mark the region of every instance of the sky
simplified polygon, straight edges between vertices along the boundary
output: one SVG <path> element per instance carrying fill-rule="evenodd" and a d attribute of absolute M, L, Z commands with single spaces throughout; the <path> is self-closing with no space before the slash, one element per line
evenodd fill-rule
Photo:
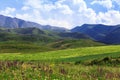
<path fill-rule="evenodd" d="M 120 24 L 120 0 L 0 0 L 0 14 L 2 15 L 19 18 L 22 19 L 29 21 L 35 22 L 44 25 L 49 25 L 63 27 L 71 29 L 72 28 L 76 26 L 79 26 L 85 24 L 98 24 L 115 25 Z"/>

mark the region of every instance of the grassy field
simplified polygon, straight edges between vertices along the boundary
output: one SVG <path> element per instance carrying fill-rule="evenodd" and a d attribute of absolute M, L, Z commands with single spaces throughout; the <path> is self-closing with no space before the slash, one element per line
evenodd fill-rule
<path fill-rule="evenodd" d="M 90 55 L 106 54 L 108 54 L 108 55 L 112 53 L 113 53 L 112 56 L 115 56 L 119 54 L 120 50 L 120 48 L 119 50 L 120 46 L 103 46 L 99 47 L 89 47 L 83 48 L 71 49 L 65 50 L 51 51 L 47 52 L 35 53 L 4 53 L 2 54 L 1 52 L 0 56 L 0 60 L 22 60 L 20 61 L 32 60 L 47 61 L 49 62 L 54 61 L 52 62 L 56 61 L 60 60 L 58 61 L 65 59 L 65 60 L 73 58 L 73 59 L 75 60 L 71 60 L 68 62 L 72 62 L 76 61 L 74 58 L 79 57 L 90 56 L 91 57 Z M 80 59 L 82 58 L 78 58 Z"/>
<path fill-rule="evenodd" d="M 35 53 L 1 53 L 0 56 L 0 80 L 119 80 L 120 78 L 120 64 L 119 66 L 120 60 L 120 47 L 119 45 L 115 45 L 113 46 L 109 46 L 91 47 L 81 48 L 62 50 L 54 51 Z"/>

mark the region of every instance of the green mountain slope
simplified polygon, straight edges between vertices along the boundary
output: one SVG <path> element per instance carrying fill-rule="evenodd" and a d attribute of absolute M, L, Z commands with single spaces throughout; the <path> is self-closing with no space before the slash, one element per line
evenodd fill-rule
<path fill-rule="evenodd" d="M 52 43 L 48 45 L 48 46 L 59 49 L 63 49 L 72 48 L 85 47 L 89 47 L 98 46 L 102 46 L 106 44 L 101 43 L 88 39 L 82 39 L 78 40 L 74 39 L 67 39 L 69 40 L 65 39 L 67 40 L 62 40 L 55 42 Z"/>
<path fill-rule="evenodd" d="M 105 44 L 97 42 L 96 42 L 92 40 L 86 35 L 79 33 L 69 33 L 71 32 L 62 33 L 50 31 L 44 31 L 37 28 L 22 28 L 10 29 L 6 29 L 2 28 L 1 30 L 0 28 L 0 52 L 5 53 L 10 53 L 8 52 L 13 53 L 11 52 L 15 53 L 17 52 L 24 53 L 28 51 L 29 52 L 39 52 L 55 50 L 63 49 L 74 48 L 82 47 L 97 46 L 105 45 Z"/>
<path fill-rule="evenodd" d="M 0 42 L 0 53 L 28 53 L 39 52 L 52 51 L 56 49 L 54 49 L 49 47 L 44 45 L 45 46 L 41 46 L 41 42 L 40 44 L 38 43 L 27 42 L 23 41 L 25 42 L 15 41 L 6 41 L 4 42 Z"/>
<path fill-rule="evenodd" d="M 56 39 L 53 35 L 52 37 L 47 34 L 43 31 L 37 28 L 17 28 L 15 29 L 0 29 L 0 41 L 26 41 L 30 42 L 28 41 L 33 42 L 48 42 L 56 40 Z"/>

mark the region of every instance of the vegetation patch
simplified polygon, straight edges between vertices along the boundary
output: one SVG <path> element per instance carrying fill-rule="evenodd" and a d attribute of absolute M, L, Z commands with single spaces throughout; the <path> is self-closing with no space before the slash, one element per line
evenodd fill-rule
<path fill-rule="evenodd" d="M 85 80 L 97 80 L 95 79 L 105 80 L 103 79 L 110 80 L 116 79 L 118 80 L 120 77 L 120 68 L 114 67 L 109 67 L 105 66 L 107 67 L 101 66 L 89 66 L 79 65 L 75 65 L 71 63 L 67 64 L 69 63 L 42 63 L 38 61 L 0 61 L 0 79 L 3 80 L 3 79 L 6 80 L 28 80 L 32 79 L 39 80 L 80 80 L 78 79 Z"/>
<path fill-rule="evenodd" d="M 103 66 L 101 65 L 108 66 L 120 66 L 119 62 L 120 64 L 120 57 L 113 57 L 115 58 L 111 57 L 105 57 L 100 59 L 98 59 L 100 58 L 91 60 L 87 61 L 89 60 L 83 61 L 79 61 L 75 62 L 76 66 L 78 64 L 87 65 L 85 66 L 90 65 L 96 65 Z"/>

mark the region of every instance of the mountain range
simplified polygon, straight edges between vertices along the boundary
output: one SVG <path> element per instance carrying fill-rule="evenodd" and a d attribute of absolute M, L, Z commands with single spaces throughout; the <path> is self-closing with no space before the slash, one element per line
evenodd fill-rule
<path fill-rule="evenodd" d="M 30 39 L 31 41 L 31 36 L 32 34 L 32 39 L 37 40 L 42 40 L 42 39 L 47 41 L 51 40 L 66 39 L 90 39 L 95 41 L 100 42 L 107 44 L 120 44 L 120 25 L 111 25 L 95 24 L 85 24 L 81 26 L 77 26 L 74 28 L 70 30 L 69 30 L 65 28 L 53 26 L 47 25 L 42 25 L 34 22 L 26 21 L 21 19 L 8 17 L 6 16 L 0 15 L 0 34 L 3 38 L 4 37 L 3 34 L 7 36 L 8 34 L 11 35 L 10 34 L 14 35 L 19 34 L 19 37 L 24 36 L 24 37 L 26 40 Z M 11 40 L 12 38 L 9 35 L 9 37 Z M 16 37 L 15 35 L 14 39 Z"/>
<path fill-rule="evenodd" d="M 120 44 L 120 25 L 111 26 L 111 25 L 96 24 L 83 24 L 85 25 L 74 27 L 76 28 L 71 29 L 71 32 L 79 32 L 87 35 L 93 39 L 97 41 L 109 44 Z"/>
<path fill-rule="evenodd" d="M 48 30 L 61 32 L 68 30 L 66 28 L 53 26 L 47 25 L 42 25 L 34 22 L 26 21 L 21 19 L 8 17 L 6 16 L 0 15 L 0 27 L 3 28 L 23 28 L 32 27 L 36 27 L 43 30 Z"/>

